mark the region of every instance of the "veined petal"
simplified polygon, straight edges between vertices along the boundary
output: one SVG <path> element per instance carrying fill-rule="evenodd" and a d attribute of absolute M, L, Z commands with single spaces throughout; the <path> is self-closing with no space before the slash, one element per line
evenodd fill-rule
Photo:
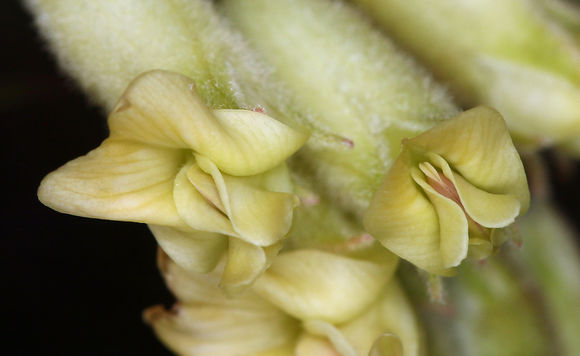
<path fill-rule="evenodd" d="M 520 202 L 514 195 L 508 194 L 492 194 L 478 188 L 453 171 L 447 162 L 441 156 L 434 154 L 430 154 L 429 156 L 434 164 L 435 164 L 442 170 L 444 175 L 453 183 L 457 191 L 463 207 L 468 215 L 476 222 L 484 227 L 493 228 L 505 227 L 513 222 L 520 212 Z"/>
<path fill-rule="evenodd" d="M 109 118 L 111 136 L 161 146 L 191 149 L 210 158 L 223 172 L 234 175 L 251 175 L 263 172 L 274 167 L 294 153 L 305 143 L 307 136 L 263 114 L 247 110 L 222 110 L 210 111 L 196 92 L 192 79 L 177 73 L 157 70 L 145 73 L 134 80 L 126 90 Z"/>
<path fill-rule="evenodd" d="M 293 209 L 298 203 L 297 199 L 293 194 L 274 192 L 268 191 L 249 185 L 244 178 L 226 177 L 230 201 L 229 203 L 231 211 L 231 221 L 234 228 L 239 234 L 241 238 L 254 244 L 262 246 L 266 246 L 279 242 L 288 232 L 292 223 Z"/>
<path fill-rule="evenodd" d="M 393 279 L 384 289 L 384 291 L 375 302 L 359 315 L 343 324 L 335 325 L 319 320 L 309 320 L 304 323 L 304 329 L 313 335 L 325 337 L 332 344 L 332 348 L 327 346 L 322 349 L 336 350 L 340 356 L 355 355 L 416 356 L 421 355 L 423 347 L 419 325 L 412 307 L 407 300 L 397 281 Z"/>
<path fill-rule="evenodd" d="M 207 201 L 190 181 L 188 175 L 189 169 L 194 169 L 195 163 L 191 160 L 185 165 L 184 165 L 176 176 L 174 181 L 173 198 L 179 215 L 190 227 L 197 230 L 213 232 L 229 235 L 236 235 L 228 218 L 218 209 Z"/>
<path fill-rule="evenodd" d="M 224 270 L 220 284 L 227 296 L 237 296 L 256 280 L 270 265 L 273 259 L 278 253 L 282 246 L 281 243 L 266 247 L 255 246 L 234 237 L 230 237 L 226 264 Z"/>
<path fill-rule="evenodd" d="M 397 280 L 392 279 L 384 289 L 384 293 L 378 298 L 376 302 L 358 317 L 340 326 L 340 331 L 360 355 L 365 355 L 371 351 L 371 356 L 373 351 L 378 355 L 397 355 L 414 356 L 423 355 L 424 347 L 420 327 L 412 306 L 407 299 Z M 388 350 L 398 352 L 401 348 L 404 353 L 383 353 Z"/>
<path fill-rule="evenodd" d="M 356 352 L 351 345 L 338 328 L 331 324 L 325 321 L 317 320 L 309 320 L 303 323 L 304 329 L 310 333 L 317 336 L 322 336 L 327 338 L 336 350 L 340 356 L 357 356 Z"/>
<path fill-rule="evenodd" d="M 493 250 L 491 229 L 502 228 L 514 222 L 515 218 L 526 210 L 529 203 L 529 193 L 523 166 L 501 116 L 493 110 L 485 107 L 479 107 L 463 113 L 453 119 L 445 121 L 415 138 L 404 140 L 401 154 L 385 177 L 381 187 L 376 193 L 364 217 L 364 227 L 387 248 L 421 268 L 436 274 L 448 274 L 468 255 L 482 257 L 486 250 Z M 474 246 L 473 251 L 469 252 L 469 246 Z"/>
<path fill-rule="evenodd" d="M 228 216 L 237 236 L 249 243 L 259 246 L 267 246 L 277 243 L 287 234 L 291 226 L 293 213 L 293 208 L 297 205 L 298 201 L 295 195 L 287 193 L 267 190 L 268 186 L 277 189 L 290 190 L 289 177 L 283 177 L 287 172 L 285 168 L 275 168 L 258 176 L 246 177 L 238 177 L 222 174 L 216 165 L 209 159 L 200 155 L 196 155 L 196 159 L 201 169 L 210 174 L 216 187 L 224 213 Z M 257 184 L 264 184 L 265 188 Z"/>
<path fill-rule="evenodd" d="M 207 201 L 224 214 L 227 214 L 226 210 L 221 200 L 220 195 L 218 189 L 211 176 L 200 169 L 200 168 L 197 164 L 193 164 L 187 171 L 187 177 L 191 183 L 196 189 Z"/>
<path fill-rule="evenodd" d="M 253 355 L 289 344 L 295 339 L 297 331 L 297 325 L 296 321 L 265 302 L 258 308 L 245 309 L 237 305 L 178 305 L 171 311 L 166 311 L 161 305 L 147 309 L 144 314 L 145 320 L 151 324 L 159 338 L 171 349 L 180 355 L 209 356 Z"/>
<path fill-rule="evenodd" d="M 249 289 L 244 294 L 234 298 L 227 297 L 219 286 L 220 280 L 223 274 L 225 262 L 219 263 L 215 269 L 209 273 L 192 273 L 187 271 L 172 260 L 168 256 L 161 248 L 158 253 L 158 265 L 168 287 L 175 296 L 179 302 L 186 304 L 194 304 L 213 305 L 217 306 L 224 305 L 236 306 L 247 309 L 260 308 L 261 304 L 268 303 Z"/>
<path fill-rule="evenodd" d="M 527 185 L 527 181 L 521 160 L 513 144 L 505 123 L 500 114 L 491 108 L 480 106 L 462 113 L 452 120 L 446 121 L 426 132 L 405 142 L 408 146 L 426 152 L 438 154 L 464 178 L 474 186 L 492 194 L 514 195 L 520 203 L 520 212 L 525 214 L 529 205 L 529 191 Z"/>
<path fill-rule="evenodd" d="M 515 196 L 507 194 L 496 194 L 488 193 L 474 186 L 460 176 L 456 174 L 452 179 L 454 182 L 464 207 L 468 215 L 476 222 L 485 227 L 494 228 L 504 227 L 514 222 L 520 211 L 520 202 Z"/>
<path fill-rule="evenodd" d="M 467 256 L 468 244 L 468 222 L 464 212 L 460 206 L 452 200 L 442 195 L 438 192 L 425 181 L 424 176 L 418 169 L 413 167 L 411 174 L 414 181 L 422 188 L 435 208 L 438 218 L 440 246 L 441 260 L 443 269 L 457 266 Z"/>
<path fill-rule="evenodd" d="M 223 172 L 233 175 L 251 175 L 263 172 L 276 166 L 283 162 L 305 144 L 308 135 L 295 130 L 262 113 L 248 110 L 227 110 L 214 110 L 213 114 L 226 129 L 233 140 L 229 147 L 225 148 L 220 152 L 209 151 L 207 156 L 211 158 Z M 235 157 L 230 156 L 236 151 Z"/>
<path fill-rule="evenodd" d="M 263 355 L 275 355 L 274 350 L 287 350 L 295 341 L 298 331 L 298 322 L 250 291 L 235 298 L 226 298 L 217 284 L 222 271 L 220 265 L 213 273 L 206 274 L 188 273 L 177 265 L 161 252 L 159 260 L 160 268 L 168 285 L 182 304 L 177 306 L 173 312 L 166 311 L 159 306 L 148 309 L 145 313 L 145 318 L 154 328 L 156 332 L 165 344 L 180 355 Z"/>
<path fill-rule="evenodd" d="M 186 229 L 187 225 L 182 221 L 175 208 L 172 194 L 174 177 L 184 159 L 182 151 L 144 145 L 139 143 L 107 139 L 96 149 L 83 156 L 72 161 L 46 176 L 39 187 L 38 195 L 41 202 L 58 211 L 79 216 L 115 220 L 140 222 L 178 227 Z"/>
<path fill-rule="evenodd" d="M 207 273 L 213 270 L 222 258 L 227 247 L 227 238 L 220 234 L 202 231 L 185 232 L 169 227 L 154 225 L 148 225 L 160 246 L 173 261 L 184 269 L 191 273 Z"/>
<path fill-rule="evenodd" d="M 293 193 L 294 187 L 287 165 L 282 163 L 277 166 L 261 174 L 243 177 L 248 184 L 268 191 L 284 193 Z"/>
<path fill-rule="evenodd" d="M 295 250 L 278 256 L 267 271 L 254 283 L 254 291 L 263 297 L 292 315 L 303 320 L 316 319 L 329 322 L 343 322 L 353 317 L 366 307 L 375 299 L 391 276 L 396 266 L 396 258 L 389 264 L 377 264 L 316 250 Z"/>
<path fill-rule="evenodd" d="M 385 177 L 381 186 L 375 195 L 364 217 L 364 225 L 367 231 L 387 248 L 399 256 L 426 270 L 441 274 L 448 274 L 451 272 L 443 270 L 440 250 L 441 244 L 438 214 L 430 201 L 413 181 L 410 172 L 411 159 L 408 151 L 404 149 Z"/>

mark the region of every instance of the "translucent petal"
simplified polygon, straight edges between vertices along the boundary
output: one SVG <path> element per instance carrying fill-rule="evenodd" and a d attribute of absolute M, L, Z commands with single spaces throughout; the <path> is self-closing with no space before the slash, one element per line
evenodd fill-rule
<path fill-rule="evenodd" d="M 228 235 L 236 235 L 228 218 L 218 209 L 207 201 L 191 183 L 188 177 L 188 171 L 194 167 L 195 163 L 191 160 L 185 165 L 181 169 L 175 178 L 173 193 L 173 197 L 180 217 L 192 228 L 197 230 L 220 233 Z"/>
<path fill-rule="evenodd" d="M 491 108 L 481 106 L 464 112 L 453 119 L 443 122 L 432 129 L 416 137 L 406 141 L 406 145 L 420 151 L 438 154 L 446 160 L 453 169 L 474 186 L 489 193 L 513 195 L 519 200 L 522 214 L 527 211 L 529 204 L 529 193 L 527 181 L 521 160 L 513 144 L 505 123 L 500 114 Z"/>
<path fill-rule="evenodd" d="M 177 213 L 173 200 L 173 181 L 184 159 L 181 151 L 148 146 L 132 142 L 107 139 L 96 149 L 83 156 L 68 163 L 46 176 L 39 187 L 38 195 L 41 202 L 60 212 L 87 217 L 115 220 L 140 222 L 178 227 L 188 229 Z"/>
<path fill-rule="evenodd" d="M 227 247 L 227 239 L 225 236 L 215 233 L 201 231 L 189 232 L 183 232 L 173 228 L 169 227 L 154 225 L 148 225 L 160 246 L 168 256 L 180 266 L 191 273 L 206 273 L 212 271 L 216 266 L 222 257 Z"/>
<path fill-rule="evenodd" d="M 480 238 L 469 238 L 469 249 L 468 253 L 469 257 L 475 260 L 480 260 L 489 257 L 493 253 L 493 249 L 494 245 L 490 241 Z"/>
<path fill-rule="evenodd" d="M 434 154 L 429 156 L 436 165 L 442 170 L 444 175 L 453 183 L 457 191 L 464 209 L 473 220 L 483 226 L 491 228 L 504 227 L 514 222 L 515 218 L 520 214 L 520 202 L 514 195 L 508 194 L 492 194 L 478 188 L 467 181 L 460 175 L 455 173 L 442 157 Z"/>
<path fill-rule="evenodd" d="M 413 168 L 411 174 L 413 179 L 423 190 L 429 198 L 437 212 L 440 237 L 440 245 L 441 261 L 444 268 L 456 267 L 467 256 L 468 244 L 468 222 L 464 212 L 460 206 L 452 200 L 442 195 L 438 192 L 425 181 L 424 176 L 418 169 Z"/>
<path fill-rule="evenodd" d="M 428 271 L 440 274 L 449 274 L 443 268 L 440 249 L 440 241 L 439 218 L 433 205 L 421 189 L 414 183 L 410 173 L 410 168 L 413 163 L 408 150 L 404 150 L 386 175 L 381 186 L 375 195 L 364 217 L 364 225 L 366 230 L 383 245 L 397 255 Z"/>
<path fill-rule="evenodd" d="M 259 294 L 291 315 L 304 320 L 315 319 L 330 322 L 343 322 L 355 316 L 375 299 L 391 276 L 396 265 L 396 259 L 390 264 L 377 264 L 320 251 L 303 249 L 284 253 L 276 258 L 269 269 L 254 283 L 254 290 Z"/>
<path fill-rule="evenodd" d="M 291 189 L 287 184 L 288 178 L 279 173 L 285 171 L 278 168 L 266 172 L 256 177 L 235 177 L 221 173 L 216 165 L 208 159 L 200 155 L 196 155 L 196 159 L 202 169 L 211 175 L 216 186 L 225 213 L 229 218 L 234 230 L 240 238 L 252 244 L 260 246 L 268 246 L 278 242 L 287 234 L 292 224 L 293 208 L 297 205 L 298 201 L 295 195 L 282 192 L 270 191 L 256 184 L 261 184 L 284 190 Z"/>
<path fill-rule="evenodd" d="M 224 291 L 229 296 L 237 296 L 256 280 L 269 266 L 272 260 L 278 253 L 282 246 L 278 244 L 266 247 L 256 246 L 233 237 L 229 237 L 228 256 L 220 284 Z"/>
<path fill-rule="evenodd" d="M 211 112 L 195 91 L 192 79 L 176 73 L 157 70 L 142 74 L 130 84 L 109 118 L 109 124 L 112 136 L 161 146 L 191 149 L 208 157 L 224 172 L 234 175 L 252 175 L 271 169 L 294 153 L 305 143 L 307 136 L 261 113 L 244 110 L 218 110 Z"/>

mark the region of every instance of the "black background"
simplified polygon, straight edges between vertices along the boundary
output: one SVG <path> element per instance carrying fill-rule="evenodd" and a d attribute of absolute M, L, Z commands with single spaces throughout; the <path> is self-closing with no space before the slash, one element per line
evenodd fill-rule
<path fill-rule="evenodd" d="M 172 298 L 166 289 L 155 265 L 156 244 L 145 225 L 86 219 L 57 213 L 42 205 L 36 198 L 36 190 L 42 177 L 66 162 L 95 148 L 107 135 L 105 116 L 96 108 L 90 105 L 80 91 L 58 69 L 33 27 L 30 18 L 18 1 L 1 0 L 0 7 L 2 74 L 0 78 L 0 130 L 2 146 L 1 172 L 2 182 L 1 246 L 2 300 L 1 322 L 3 326 L 1 354 L 12 355 L 171 355 L 156 339 L 150 328 L 142 322 L 141 314 L 144 309 L 155 304 L 172 304 Z"/>
<path fill-rule="evenodd" d="M 145 225 L 93 220 L 59 214 L 43 206 L 36 198 L 36 189 L 43 176 L 66 162 L 95 148 L 107 135 L 105 115 L 89 104 L 84 96 L 58 69 L 34 30 L 30 18 L 17 1 L 0 1 L 1 37 L 0 117 L 2 184 L 1 244 L 2 302 L 1 320 L 4 327 L 1 351 L 7 355 L 170 355 L 141 320 L 141 313 L 146 307 L 156 304 L 170 305 L 173 299 L 164 286 L 155 265 L 156 245 Z M 576 225 L 580 218 L 580 191 L 578 163 L 573 163 L 564 171 L 559 164 L 551 163 L 555 196 L 563 210 Z M 546 158 L 554 158 L 553 153 L 545 153 Z"/>

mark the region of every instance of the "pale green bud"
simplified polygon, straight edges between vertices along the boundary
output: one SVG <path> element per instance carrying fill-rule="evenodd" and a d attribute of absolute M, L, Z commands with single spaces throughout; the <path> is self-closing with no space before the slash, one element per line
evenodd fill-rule
<path fill-rule="evenodd" d="M 315 189 L 360 219 L 387 169 L 393 162 L 400 150 L 400 143 L 403 138 L 415 136 L 431 127 L 437 122 L 456 114 L 457 110 L 443 89 L 431 80 L 430 76 L 380 33 L 356 11 L 339 2 L 322 0 L 255 0 L 249 1 L 227 0 L 220 2 L 226 16 L 248 41 L 257 54 L 272 70 L 272 77 L 282 82 L 292 98 L 290 110 L 281 108 L 283 115 L 303 117 L 313 134 L 306 147 L 298 155 L 291 168 L 298 174 L 306 176 L 317 185 Z"/>
<path fill-rule="evenodd" d="M 511 130 L 524 144 L 543 145 L 564 141 L 580 136 L 580 47 L 572 35 L 562 28 L 533 0 L 512 0 L 430 1 L 427 7 L 423 1 L 411 0 L 355 0 L 388 31 L 389 35 L 427 64 L 438 77 L 451 84 L 456 96 L 467 106 L 486 104 L 498 109 L 506 119 Z"/>
<path fill-rule="evenodd" d="M 156 69 L 178 72 L 192 78 L 198 91 L 211 107 L 235 108 L 236 85 L 223 85 L 232 79 L 230 70 L 226 64 L 223 42 L 230 40 L 231 35 L 219 25 L 219 19 L 213 11 L 211 3 L 204 1 L 189 1 L 185 0 L 155 1 L 127 0 L 123 1 L 50 0 L 26 0 L 25 2 L 34 15 L 38 26 L 64 70 L 76 80 L 87 94 L 93 96 L 106 112 L 111 110 L 129 83 L 141 73 Z"/>

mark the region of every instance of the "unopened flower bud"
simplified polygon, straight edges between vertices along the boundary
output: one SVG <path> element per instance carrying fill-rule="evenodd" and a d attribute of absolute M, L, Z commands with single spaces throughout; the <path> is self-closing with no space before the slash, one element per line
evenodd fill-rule
<path fill-rule="evenodd" d="M 391 37 L 425 63 L 441 79 L 449 83 L 457 98 L 466 106 L 489 105 L 501 112 L 518 143 L 534 147 L 567 141 L 580 136 L 580 44 L 564 23 L 554 11 L 556 1 L 506 0 L 475 0 L 456 2 L 441 0 L 430 1 L 426 7 L 422 1 L 410 0 L 353 0 L 368 11 L 387 31 Z M 571 5 L 569 10 L 556 10 L 566 14 L 566 22 L 571 23 L 578 29 L 580 12 Z"/>

